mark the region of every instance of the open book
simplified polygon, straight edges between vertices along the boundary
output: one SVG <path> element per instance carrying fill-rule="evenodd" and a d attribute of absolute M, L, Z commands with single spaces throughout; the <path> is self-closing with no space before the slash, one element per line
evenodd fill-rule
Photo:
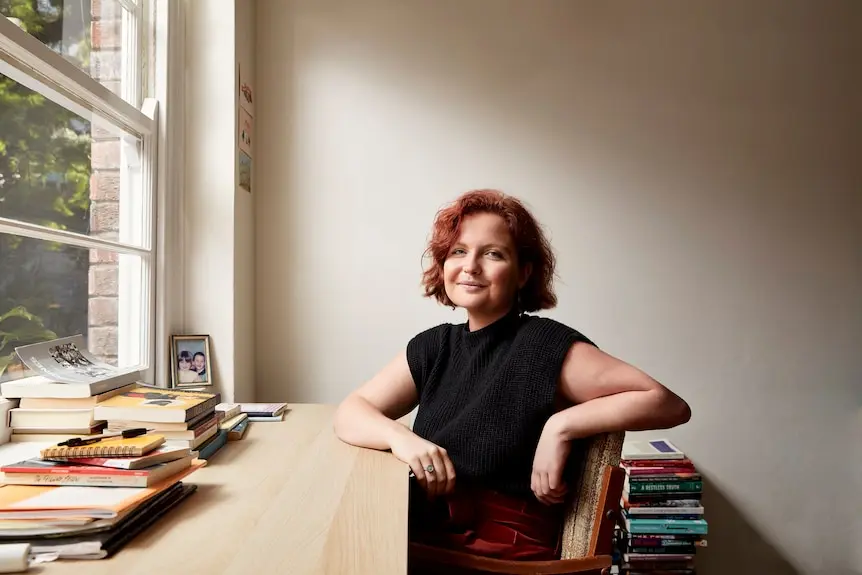
<path fill-rule="evenodd" d="M 63 392 L 49 397 L 86 397 L 114 389 L 138 381 L 141 377 L 141 366 L 126 368 L 118 368 L 98 360 L 88 352 L 85 340 L 81 334 L 40 343 L 17 347 L 15 351 L 25 365 L 41 377 L 3 382 L 2 393 L 5 397 L 19 398 L 24 397 L 43 397 L 44 390 L 38 390 L 36 384 L 64 387 L 68 384 L 81 384 L 78 392 L 73 393 L 74 387 L 67 393 Z"/>

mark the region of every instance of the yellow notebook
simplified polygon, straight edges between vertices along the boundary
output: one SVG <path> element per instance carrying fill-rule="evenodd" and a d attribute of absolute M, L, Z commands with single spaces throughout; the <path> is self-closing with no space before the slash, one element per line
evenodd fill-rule
<path fill-rule="evenodd" d="M 73 447 L 57 445 L 40 450 L 41 459 L 56 458 L 110 457 L 139 457 L 157 448 L 166 441 L 163 435 L 142 435 L 131 438 L 114 437 L 87 445 Z"/>

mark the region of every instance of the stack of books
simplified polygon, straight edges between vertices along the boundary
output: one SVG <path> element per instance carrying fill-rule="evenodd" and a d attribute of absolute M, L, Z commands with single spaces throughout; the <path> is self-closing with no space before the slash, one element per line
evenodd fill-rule
<path fill-rule="evenodd" d="M 282 421 L 287 410 L 287 403 L 243 403 L 239 404 L 242 412 L 247 415 L 250 422 L 277 422 Z"/>
<path fill-rule="evenodd" d="M 243 439 L 248 429 L 249 417 L 247 413 L 242 412 L 240 403 L 222 403 L 216 406 L 216 411 L 220 417 L 220 430 L 226 433 L 228 442 Z"/>
<path fill-rule="evenodd" d="M 253 404 L 221 403 L 219 394 L 200 390 L 166 389 L 140 383 L 141 373 L 137 368 L 121 369 L 97 361 L 88 353 L 82 335 L 16 348 L 16 353 L 35 376 L 0 383 L 0 414 L 9 414 L 0 436 L 0 443 L 15 442 L 3 446 L 0 463 L 0 543 L 29 543 L 31 556 L 47 555 L 75 559 L 98 559 L 109 557 L 197 489 L 182 481 L 229 441 L 243 438 L 251 421 L 281 421 L 287 404 Z"/>
<path fill-rule="evenodd" d="M 23 379 L 7 381 L 0 384 L 0 392 L 4 398 L 17 402 L 9 411 L 10 442 L 23 442 L 56 443 L 75 437 L 97 436 L 106 428 L 106 422 L 95 417 L 94 410 L 99 403 L 125 390 L 132 388 L 140 376 L 140 371 L 134 368 L 123 370 L 100 363 L 89 355 L 82 336 L 74 336 L 48 342 L 19 347 L 15 351 L 27 367 L 37 375 Z"/>
<path fill-rule="evenodd" d="M 624 443 L 620 466 L 626 471 L 626 478 L 621 502 L 623 523 L 621 527 L 622 555 L 622 572 L 631 575 L 670 573 L 681 575 L 695 574 L 695 553 L 698 548 L 706 546 L 707 525 L 701 501 L 703 482 L 692 461 L 666 438 L 646 441 L 633 441 Z"/>
<path fill-rule="evenodd" d="M 121 432 L 125 430 L 143 428 L 164 437 L 171 446 L 181 446 L 193 450 L 199 459 L 208 459 L 224 445 L 227 439 L 227 432 L 220 429 L 220 416 L 215 407 L 220 403 L 220 394 L 180 389 L 166 389 L 140 384 L 99 403 L 94 410 L 94 418 L 107 421 L 107 432 L 112 433 Z"/>
<path fill-rule="evenodd" d="M 74 444 L 58 444 L 41 449 L 38 456 L 2 466 L 3 483 L 0 487 L 0 543 L 28 543 L 32 555 L 55 554 L 60 558 L 99 559 L 112 555 L 136 535 L 195 491 L 195 485 L 185 485 L 181 480 L 203 463 L 193 459 L 190 449 L 167 447 L 163 436 L 144 433 L 135 437 L 111 437 Z"/>

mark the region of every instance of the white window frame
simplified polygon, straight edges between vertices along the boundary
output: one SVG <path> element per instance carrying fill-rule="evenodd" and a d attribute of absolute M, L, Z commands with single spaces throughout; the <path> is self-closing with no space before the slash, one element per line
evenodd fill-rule
<path fill-rule="evenodd" d="M 166 132 L 160 128 L 160 95 L 166 95 L 164 89 L 157 89 L 156 97 L 142 98 L 142 56 L 145 45 L 146 0 L 118 0 L 123 7 L 123 96 L 117 96 L 100 83 L 6 18 L 0 16 L 0 72 L 92 122 L 108 122 L 139 139 L 132 146 L 127 137 L 121 147 L 121 165 L 126 169 L 140 169 L 140 174 L 121 173 L 121 185 L 140 185 L 141 205 L 120 202 L 120 241 L 114 241 L 0 217 L 0 232 L 90 249 L 103 249 L 121 254 L 119 266 L 118 362 L 128 365 L 130 358 L 139 358 L 143 382 L 166 386 L 165 362 L 167 334 L 158 332 L 169 324 L 158 302 L 171 299 L 168 294 L 158 293 L 164 289 L 165 266 L 163 233 L 166 225 L 161 220 L 168 193 L 159 170 L 159 141 L 167 141 Z M 121 197 L 128 197 L 132 190 L 121 190 Z M 166 7 L 170 0 L 155 0 Z M 144 214 L 131 213 L 143 206 Z M 131 255 L 140 258 L 140 266 L 134 258 L 123 257 Z M 124 237 L 132 238 L 136 243 L 123 241 Z"/>
<path fill-rule="evenodd" d="M 156 216 L 155 236 L 158 240 L 156 256 L 156 280 L 152 303 L 155 310 L 155 352 L 153 360 L 156 384 L 167 388 L 171 386 L 170 335 L 184 332 L 184 276 L 185 265 L 182 224 L 183 218 L 184 159 L 185 59 L 185 2 L 177 0 L 149 0 L 148 18 L 151 24 L 146 28 L 154 33 L 148 44 L 152 78 L 150 92 L 160 104 L 158 118 L 158 148 Z"/>

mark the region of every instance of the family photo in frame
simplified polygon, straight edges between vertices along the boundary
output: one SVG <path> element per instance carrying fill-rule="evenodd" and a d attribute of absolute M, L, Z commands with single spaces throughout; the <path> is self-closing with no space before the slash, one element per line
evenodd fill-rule
<path fill-rule="evenodd" d="M 170 338 L 171 374 L 171 385 L 176 388 L 183 387 L 213 386 L 212 376 L 210 346 L 210 339 L 208 335 L 175 335 Z"/>

